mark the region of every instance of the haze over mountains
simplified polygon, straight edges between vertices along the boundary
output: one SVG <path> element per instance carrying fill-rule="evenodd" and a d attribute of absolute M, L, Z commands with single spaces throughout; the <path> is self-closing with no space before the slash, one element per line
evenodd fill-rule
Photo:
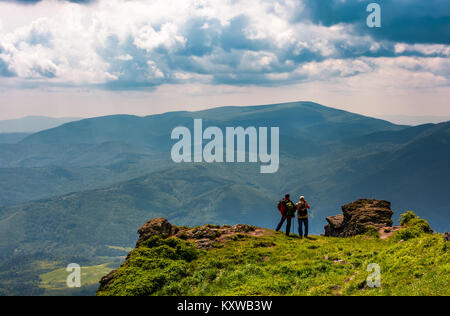
<path fill-rule="evenodd" d="M 57 128 L 43 131 L 27 137 L 17 144 L 0 145 L 1 152 L 0 161 L 2 177 L 10 177 L 5 189 L 0 205 L 9 205 L 44 197 L 103 186 L 111 183 L 130 179 L 163 167 L 171 163 L 170 150 L 173 143 L 170 139 L 171 130 L 177 126 L 192 126 L 194 118 L 203 118 L 205 125 L 222 126 L 282 126 L 281 149 L 282 153 L 295 159 L 317 155 L 326 150 L 325 142 L 334 140 L 344 135 L 348 137 L 365 134 L 379 130 L 400 128 L 389 123 L 307 103 L 300 107 L 293 104 L 257 107 L 244 107 L 222 108 L 194 113 L 181 112 L 145 117 L 128 116 L 122 115 L 88 119 L 63 125 Z"/>
<path fill-rule="evenodd" d="M 412 125 L 414 126 L 432 123 L 435 124 L 446 122 L 450 121 L 450 116 L 420 116 L 400 115 L 384 115 L 379 117 L 382 119 L 387 120 L 396 124 L 408 125 Z"/>
<path fill-rule="evenodd" d="M 311 223 L 313 233 L 322 233 L 326 216 L 335 214 L 341 206 L 360 197 L 391 200 L 397 218 L 404 210 L 413 210 L 430 221 L 433 227 L 441 231 L 449 230 L 448 191 L 450 180 L 450 123 L 430 124 L 415 127 L 401 126 L 384 121 L 326 107 L 309 102 L 292 103 L 254 107 L 227 107 L 198 112 L 177 112 L 145 117 L 121 115 L 81 120 L 29 135 L 17 143 L 0 145 L 0 255 L 3 260 L 30 254 L 47 253 L 61 257 L 75 254 L 80 257 L 98 261 L 111 254 L 110 246 L 130 247 L 134 245 L 136 228 L 150 218 L 161 216 L 178 225 L 197 225 L 206 223 L 229 224 L 243 223 L 273 228 L 279 216 L 276 207 L 277 201 L 288 191 L 294 196 L 305 195 L 312 206 Z M 174 164 L 170 158 L 170 149 L 175 142 L 170 139 L 172 128 L 179 126 L 193 127 L 193 118 L 202 118 L 204 127 L 280 126 L 280 170 L 277 174 L 261 175 L 258 164 Z"/>
<path fill-rule="evenodd" d="M 23 133 L 33 133 L 47 129 L 53 128 L 69 122 L 80 120 L 82 118 L 54 118 L 42 116 L 28 116 L 20 119 L 2 120 L 0 122 L 0 134 Z"/>

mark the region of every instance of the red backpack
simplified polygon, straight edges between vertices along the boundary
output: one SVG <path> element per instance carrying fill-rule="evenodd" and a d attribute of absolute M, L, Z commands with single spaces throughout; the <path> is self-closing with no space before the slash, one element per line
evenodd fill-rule
<path fill-rule="evenodd" d="M 281 214 L 282 215 L 284 216 L 285 209 L 285 205 L 284 200 L 280 200 L 277 206 L 277 207 Z"/>

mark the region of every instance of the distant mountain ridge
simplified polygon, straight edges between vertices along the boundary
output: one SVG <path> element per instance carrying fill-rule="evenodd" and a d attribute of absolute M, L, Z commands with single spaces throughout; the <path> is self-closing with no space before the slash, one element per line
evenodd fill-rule
<path fill-rule="evenodd" d="M 125 115 L 116 115 L 82 120 L 37 133 L 26 138 L 20 143 L 33 144 L 61 144 L 100 143 L 110 141 L 123 141 L 140 144 L 144 144 L 153 147 L 164 146 L 168 142 L 171 130 L 177 126 L 183 126 L 192 127 L 194 118 L 202 118 L 205 124 L 219 127 L 232 126 L 282 126 L 281 134 L 287 135 L 300 134 L 304 138 L 326 140 L 332 140 L 337 138 L 357 136 L 383 130 L 398 130 L 404 127 L 381 120 L 367 117 L 309 102 L 294 102 L 292 103 L 262 106 L 240 107 L 225 107 L 195 112 L 172 112 L 144 117 Z"/>
<path fill-rule="evenodd" d="M 15 144 L 21 141 L 31 134 L 32 133 L 0 133 L 0 144 Z"/>
<path fill-rule="evenodd" d="M 17 119 L 5 120 L 0 120 L 0 133 L 6 134 L 19 133 L 35 133 L 44 130 L 53 128 L 69 122 L 80 120 L 82 118 L 74 118 L 70 117 L 64 118 L 56 118 L 41 116 L 29 116 Z"/>
<path fill-rule="evenodd" d="M 296 159 L 319 156 L 329 151 L 328 143 L 368 134 L 375 131 L 398 130 L 404 128 L 385 121 L 374 119 L 308 102 L 295 102 L 291 103 L 261 106 L 237 107 L 226 107 L 196 112 L 174 112 L 144 117 L 128 115 L 118 115 L 86 119 L 66 124 L 30 135 L 17 144 L 0 145 L 0 176 L 8 176 L 10 180 L 3 190 L 0 182 L 0 205 L 10 205 L 85 189 L 90 189 L 112 184 L 115 178 L 119 182 L 166 167 L 171 163 L 170 154 L 172 143 L 170 136 L 172 129 L 177 126 L 192 127 L 194 118 L 202 118 L 205 126 L 217 126 L 221 127 L 234 126 L 281 126 L 281 149 L 283 155 L 292 156 Z M 74 175 L 69 179 L 59 176 L 63 172 Z M 23 182 L 28 177 L 34 181 Z M 17 172 L 18 177 L 11 176 Z M 55 174 L 54 167 L 58 168 Z"/>
<path fill-rule="evenodd" d="M 392 122 L 396 124 L 410 125 L 415 126 L 426 124 L 435 124 L 442 123 L 450 121 L 450 116 L 419 116 L 399 115 L 381 115 L 383 116 L 378 116 L 382 119 Z"/>

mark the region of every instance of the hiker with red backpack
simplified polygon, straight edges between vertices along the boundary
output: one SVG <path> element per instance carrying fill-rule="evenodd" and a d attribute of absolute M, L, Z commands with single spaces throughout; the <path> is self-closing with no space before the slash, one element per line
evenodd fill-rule
<path fill-rule="evenodd" d="M 299 201 L 296 205 L 297 215 L 298 213 L 299 234 L 300 238 L 303 238 L 303 236 L 306 238 L 308 237 L 308 225 L 309 227 L 308 218 L 308 209 L 310 209 L 310 205 L 306 201 L 304 196 L 301 196 Z M 303 235 L 303 226 L 304 224 L 305 230 L 305 235 Z"/>
<path fill-rule="evenodd" d="M 278 203 L 278 209 L 280 212 L 282 216 L 281 220 L 276 229 L 277 233 L 280 230 L 285 221 L 287 221 L 286 228 L 286 235 L 289 236 L 290 234 L 291 223 L 293 218 L 295 217 L 296 206 L 295 205 L 290 199 L 290 195 L 286 194 L 284 199 Z"/>

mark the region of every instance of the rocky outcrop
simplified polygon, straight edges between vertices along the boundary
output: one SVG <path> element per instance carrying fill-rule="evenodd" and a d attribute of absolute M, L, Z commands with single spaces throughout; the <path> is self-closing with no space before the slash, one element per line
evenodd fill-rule
<path fill-rule="evenodd" d="M 341 231 L 343 230 L 344 222 L 344 215 L 335 215 L 337 216 L 332 216 L 327 218 L 326 220 L 328 221 L 329 225 L 325 227 L 326 236 L 329 229 L 326 228 L 330 228 L 334 231 Z"/>
<path fill-rule="evenodd" d="M 110 273 L 103 277 L 101 279 L 99 283 L 100 283 L 100 287 L 99 287 L 98 291 L 100 291 L 108 287 L 111 283 L 114 278 L 115 275 L 117 271 L 117 269 L 110 272 Z"/>
<path fill-rule="evenodd" d="M 444 234 L 444 238 L 446 241 L 450 241 L 450 233 L 448 232 Z"/>
<path fill-rule="evenodd" d="M 391 220 L 393 213 L 391 209 L 391 203 L 387 201 L 376 200 L 372 199 L 361 199 L 352 203 L 342 206 L 343 215 L 332 216 L 327 218 L 328 225 L 325 228 L 325 236 L 332 237 L 349 237 L 364 234 L 369 226 L 372 226 L 378 229 L 381 229 L 388 226 L 392 226 L 392 222 Z"/>
<path fill-rule="evenodd" d="M 222 234 L 221 229 L 220 231 L 220 226 L 204 225 L 206 226 L 197 227 L 192 229 L 186 230 L 181 230 L 181 231 L 177 233 L 176 237 L 186 240 L 197 240 L 206 239 L 213 240 L 221 236 Z"/>
<path fill-rule="evenodd" d="M 242 238 L 247 235 L 260 236 L 270 233 L 268 230 L 259 228 L 254 226 L 238 224 L 233 226 L 227 225 L 222 226 L 216 225 L 204 225 L 193 228 L 173 226 L 166 218 L 155 218 L 144 224 L 138 231 L 139 237 L 136 248 L 140 247 L 142 244 L 153 236 L 161 236 L 165 238 L 173 237 L 193 242 L 197 249 L 207 250 L 213 248 L 220 247 L 230 238 Z M 99 292 L 109 287 L 115 276 L 117 270 L 114 270 L 100 280 Z M 130 253 L 126 259 L 129 260 Z"/>
<path fill-rule="evenodd" d="M 227 238 L 239 234 L 253 234 L 255 235 L 263 233 L 263 230 L 253 226 L 240 224 L 232 226 L 226 225 L 222 226 L 214 225 L 205 225 L 192 228 L 175 226 L 170 224 L 168 220 L 163 218 L 157 218 L 151 220 L 146 223 L 138 230 L 139 238 L 136 247 L 138 247 L 152 236 L 174 237 L 189 241 L 193 241 L 198 249 L 208 249 L 216 246 Z"/>
<path fill-rule="evenodd" d="M 146 223 L 138 230 L 139 238 L 136 246 L 138 247 L 139 245 L 149 239 L 150 237 L 158 235 L 169 237 L 173 236 L 179 232 L 179 228 L 174 226 L 170 224 L 168 220 L 164 218 L 156 218 L 151 220 Z"/>

